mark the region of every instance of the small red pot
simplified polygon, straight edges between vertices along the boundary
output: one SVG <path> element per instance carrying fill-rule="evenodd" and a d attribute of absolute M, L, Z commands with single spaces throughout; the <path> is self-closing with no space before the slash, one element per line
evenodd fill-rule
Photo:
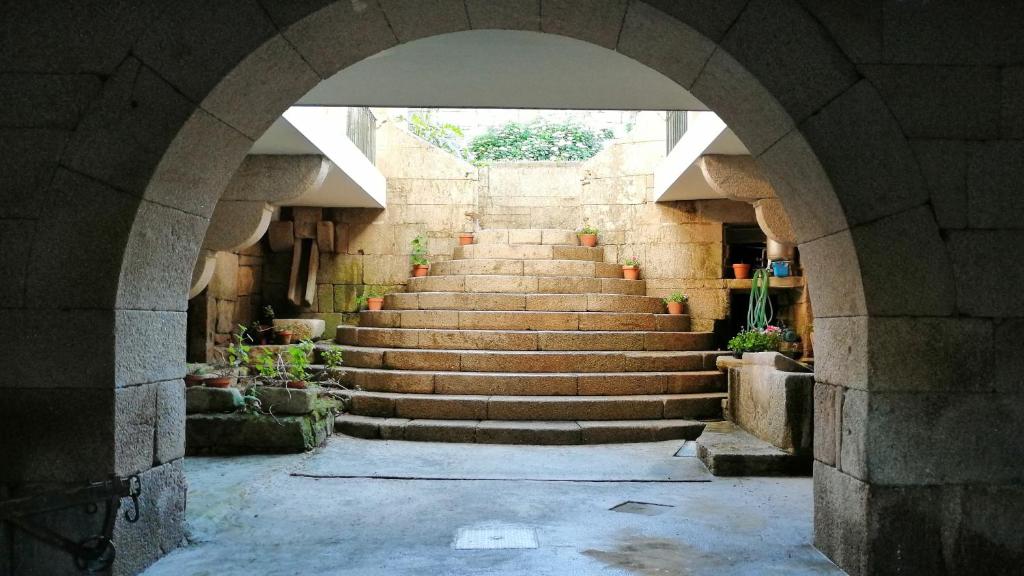
<path fill-rule="evenodd" d="M 213 388 L 230 388 L 232 381 L 232 377 L 214 377 L 205 379 L 205 386 Z"/>
<path fill-rule="evenodd" d="M 290 389 L 305 389 L 308 387 L 308 383 L 303 380 L 298 380 L 294 381 L 288 381 L 285 386 Z"/>
<path fill-rule="evenodd" d="M 733 263 L 732 266 L 735 279 L 746 279 L 750 278 L 750 273 L 751 265 L 744 263 Z"/>
<path fill-rule="evenodd" d="M 638 267 L 634 266 L 623 266 L 622 269 L 623 273 L 623 277 L 628 280 L 638 280 L 640 271 Z"/>
<path fill-rule="evenodd" d="M 460 247 L 461 246 L 469 245 L 473 244 L 474 234 L 470 233 L 460 233 L 458 237 Z"/>
<path fill-rule="evenodd" d="M 276 332 L 276 339 L 278 344 L 283 345 L 290 345 L 292 341 L 294 335 L 293 331 L 289 330 L 284 330 Z"/>
<path fill-rule="evenodd" d="M 668 311 L 669 315 L 680 315 L 684 313 L 685 304 L 681 302 L 668 302 L 666 304 Z"/>
<path fill-rule="evenodd" d="M 206 379 L 204 376 L 192 374 L 188 374 L 184 377 L 185 387 L 191 387 L 202 386 Z"/>
<path fill-rule="evenodd" d="M 367 298 L 367 309 L 370 311 L 378 311 L 382 310 L 384 298 L 380 297 L 381 298 Z"/>
<path fill-rule="evenodd" d="M 428 275 L 429 266 L 425 265 L 413 265 L 413 277 L 424 277 Z"/>
<path fill-rule="evenodd" d="M 595 247 L 597 243 L 597 234 L 578 234 L 578 237 L 581 244 L 586 247 Z"/>

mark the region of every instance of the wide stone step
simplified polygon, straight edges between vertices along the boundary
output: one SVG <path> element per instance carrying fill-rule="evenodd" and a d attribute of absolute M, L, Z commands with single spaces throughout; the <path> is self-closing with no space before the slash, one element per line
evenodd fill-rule
<path fill-rule="evenodd" d="M 453 250 L 453 260 L 474 259 L 550 260 L 582 260 L 600 262 L 604 262 L 604 250 L 600 247 L 587 247 L 571 245 L 490 244 L 474 244 L 465 246 L 458 246 Z"/>
<path fill-rule="evenodd" d="M 383 328 L 434 329 L 491 330 L 568 331 L 636 331 L 687 332 L 690 328 L 690 318 L 686 315 L 653 314 L 643 313 L 583 312 L 497 311 L 416 310 L 384 310 L 375 312 L 366 311 L 360 312 L 359 327 Z"/>
<path fill-rule="evenodd" d="M 436 350 L 342 346 L 345 364 L 354 367 L 431 371 L 551 373 L 646 372 L 696 371 L 706 369 L 704 352 L 680 351 L 517 351 L 495 350 Z"/>
<path fill-rule="evenodd" d="M 621 294 L 525 294 L 503 293 L 437 292 L 405 292 L 385 295 L 384 308 L 391 310 L 431 310 L 540 311 L 658 313 L 664 313 L 666 308 L 662 299 L 655 297 Z"/>
<path fill-rule="evenodd" d="M 717 393 L 726 391 L 726 376 L 715 369 L 684 372 L 580 373 L 516 373 L 482 372 L 421 371 L 343 367 L 330 369 L 332 375 L 347 387 L 364 391 L 410 394 L 477 395 L 490 396 L 596 396 Z"/>
<path fill-rule="evenodd" d="M 347 391 L 342 394 L 348 398 L 348 412 L 355 415 L 417 419 L 461 420 L 570 421 L 681 419 L 718 419 L 722 416 L 721 402 L 727 395 L 723 393 L 640 395 L 614 396 L 535 396 L 408 394 L 360 391 Z"/>
<path fill-rule="evenodd" d="M 335 419 L 335 430 L 339 433 L 361 438 L 418 441 L 501 444 L 563 445 L 645 442 L 679 439 L 692 440 L 699 436 L 705 427 L 704 423 L 691 420 L 674 419 L 609 421 L 545 421 L 449 420 L 382 418 L 344 414 Z"/>
<path fill-rule="evenodd" d="M 463 275 L 410 277 L 407 289 L 410 293 L 431 292 L 507 293 L 583 294 L 590 293 L 637 295 L 646 295 L 646 282 L 642 280 L 627 280 L 619 278 L 596 278 L 580 276 Z"/>
<path fill-rule="evenodd" d="M 555 229 L 486 229 L 476 232 L 474 239 L 474 244 L 534 244 L 557 245 L 578 245 L 578 238 L 575 230 Z"/>
<path fill-rule="evenodd" d="M 608 278 L 623 278 L 622 268 L 620 264 L 582 260 L 541 260 L 519 259 L 469 259 L 467 260 L 451 260 L 434 263 L 430 270 L 430 275 L 500 275 L 511 276 L 515 275 L 538 276 L 574 276 Z"/>
<path fill-rule="evenodd" d="M 356 327 L 343 325 L 338 327 L 336 340 L 339 344 L 372 347 L 455 350 L 553 350 L 565 351 L 578 350 L 677 350 L 709 350 L 713 345 L 713 333 L 704 332 L 591 331 L 464 330 L 442 330 Z M 712 352 L 713 358 L 729 352 Z"/>

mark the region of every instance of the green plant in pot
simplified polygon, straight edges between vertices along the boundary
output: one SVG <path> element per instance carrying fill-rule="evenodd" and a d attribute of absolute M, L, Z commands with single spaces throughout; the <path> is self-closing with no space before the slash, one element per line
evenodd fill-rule
<path fill-rule="evenodd" d="M 294 327 L 290 324 L 284 324 L 278 326 L 275 331 L 276 343 L 280 345 L 291 345 L 295 332 Z"/>
<path fill-rule="evenodd" d="M 383 290 L 377 287 L 367 286 L 362 294 L 357 297 L 356 301 L 357 305 L 360 309 L 365 308 L 370 311 L 380 311 L 382 308 L 384 300 Z"/>
<path fill-rule="evenodd" d="M 684 314 L 685 306 L 688 301 L 688 296 L 679 292 L 675 292 L 663 300 L 667 307 L 669 314 L 678 315 Z"/>
<path fill-rule="evenodd" d="M 205 380 L 210 373 L 210 368 L 205 364 L 187 364 L 187 371 L 184 380 L 186 387 L 202 386 Z"/>
<path fill-rule="evenodd" d="M 238 325 L 237 330 L 232 337 L 226 353 L 226 361 L 215 366 L 215 376 L 206 379 L 205 383 L 208 387 L 221 388 L 226 388 L 231 386 L 243 372 L 243 366 L 250 364 L 250 352 L 251 348 L 248 344 L 251 340 L 244 325 Z"/>
<path fill-rule="evenodd" d="M 588 247 L 596 247 L 599 230 L 595 227 L 591 226 L 586 220 L 583 226 L 576 232 L 581 245 Z"/>
<path fill-rule="evenodd" d="M 427 247 L 426 238 L 421 234 L 415 237 L 411 242 L 411 258 L 413 277 L 422 277 L 427 275 L 430 263 L 427 257 Z"/>
<path fill-rule="evenodd" d="M 304 340 L 298 344 L 291 346 L 287 349 L 286 354 L 288 358 L 288 380 L 285 387 L 295 389 L 305 389 L 308 387 L 310 360 L 309 356 L 315 346 L 311 340 Z"/>
<path fill-rule="evenodd" d="M 740 358 L 744 352 L 755 352 L 778 351 L 782 341 L 782 330 L 776 326 L 768 326 L 763 329 L 754 328 L 742 330 L 728 342 L 728 349 L 731 350 L 736 358 Z"/>
<path fill-rule="evenodd" d="M 623 276 L 625 280 L 638 280 L 640 271 L 640 262 L 634 255 L 633 257 L 627 258 L 622 266 Z"/>

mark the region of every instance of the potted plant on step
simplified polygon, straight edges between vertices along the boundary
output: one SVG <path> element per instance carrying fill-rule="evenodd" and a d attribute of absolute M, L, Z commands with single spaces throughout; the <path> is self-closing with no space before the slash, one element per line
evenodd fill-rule
<path fill-rule="evenodd" d="M 462 246 L 473 244 L 475 230 L 479 227 L 477 223 L 479 216 L 477 212 L 466 212 L 465 215 L 468 222 L 469 220 L 472 231 L 459 233 L 458 237 L 459 245 Z"/>
<path fill-rule="evenodd" d="M 749 279 L 750 275 L 751 265 L 747 263 L 738 262 L 732 264 L 733 273 L 736 279 Z"/>
<path fill-rule="evenodd" d="M 384 298 L 383 292 L 379 288 L 373 287 L 367 287 L 363 293 L 357 297 L 357 305 L 361 310 L 364 306 L 368 311 L 378 311 L 382 310 Z"/>
<path fill-rule="evenodd" d="M 227 351 L 227 361 L 218 365 L 215 371 L 215 376 L 205 379 L 206 386 L 216 388 L 228 388 L 237 382 L 238 376 L 242 375 L 244 368 L 250 361 L 250 353 L 251 347 L 246 343 L 251 341 L 245 326 L 239 325 L 237 331 L 232 335 L 232 339 Z"/>
<path fill-rule="evenodd" d="M 427 256 L 427 251 L 426 240 L 422 234 L 415 236 L 411 243 L 411 259 L 414 277 L 422 277 L 427 276 L 430 262 Z"/>
<path fill-rule="evenodd" d="M 780 347 L 782 339 L 782 330 L 776 326 L 768 326 L 763 329 L 754 328 L 742 330 L 728 342 L 728 349 L 733 352 L 734 357 L 739 358 L 746 352 L 755 352 L 778 351 Z"/>
<path fill-rule="evenodd" d="M 634 256 L 626 260 L 622 267 L 623 275 L 624 279 L 631 280 L 639 280 L 639 260 Z"/>
<path fill-rule="evenodd" d="M 289 347 L 287 351 L 288 361 L 288 380 L 286 383 L 286 388 L 297 389 L 306 389 L 308 386 L 310 359 L 309 357 L 314 347 L 313 341 L 305 340 L 299 344 Z"/>
<path fill-rule="evenodd" d="M 685 307 L 688 300 L 688 296 L 678 292 L 676 292 L 663 299 L 670 315 L 680 315 L 684 313 Z"/>
<path fill-rule="evenodd" d="M 597 244 L 598 229 L 592 226 L 587 222 L 585 221 L 583 227 L 577 232 L 577 236 L 582 246 L 593 247 Z"/>
<path fill-rule="evenodd" d="M 294 328 L 290 325 L 286 324 L 277 327 L 275 331 L 275 340 L 278 345 L 290 345 L 294 336 Z"/>
<path fill-rule="evenodd" d="M 202 386 L 209 374 L 209 367 L 204 364 L 187 364 L 187 372 L 184 379 L 185 385 L 187 387 Z"/>

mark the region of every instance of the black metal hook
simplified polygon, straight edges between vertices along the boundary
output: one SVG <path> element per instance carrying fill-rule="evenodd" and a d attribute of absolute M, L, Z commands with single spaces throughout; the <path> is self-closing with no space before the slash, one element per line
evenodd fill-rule
<path fill-rule="evenodd" d="M 138 521 L 140 516 L 139 500 L 139 496 L 141 492 L 141 482 L 138 475 L 133 475 L 127 480 L 129 481 L 128 494 L 132 501 L 132 508 L 124 511 L 124 516 L 125 520 L 130 523 L 134 523 Z"/>

